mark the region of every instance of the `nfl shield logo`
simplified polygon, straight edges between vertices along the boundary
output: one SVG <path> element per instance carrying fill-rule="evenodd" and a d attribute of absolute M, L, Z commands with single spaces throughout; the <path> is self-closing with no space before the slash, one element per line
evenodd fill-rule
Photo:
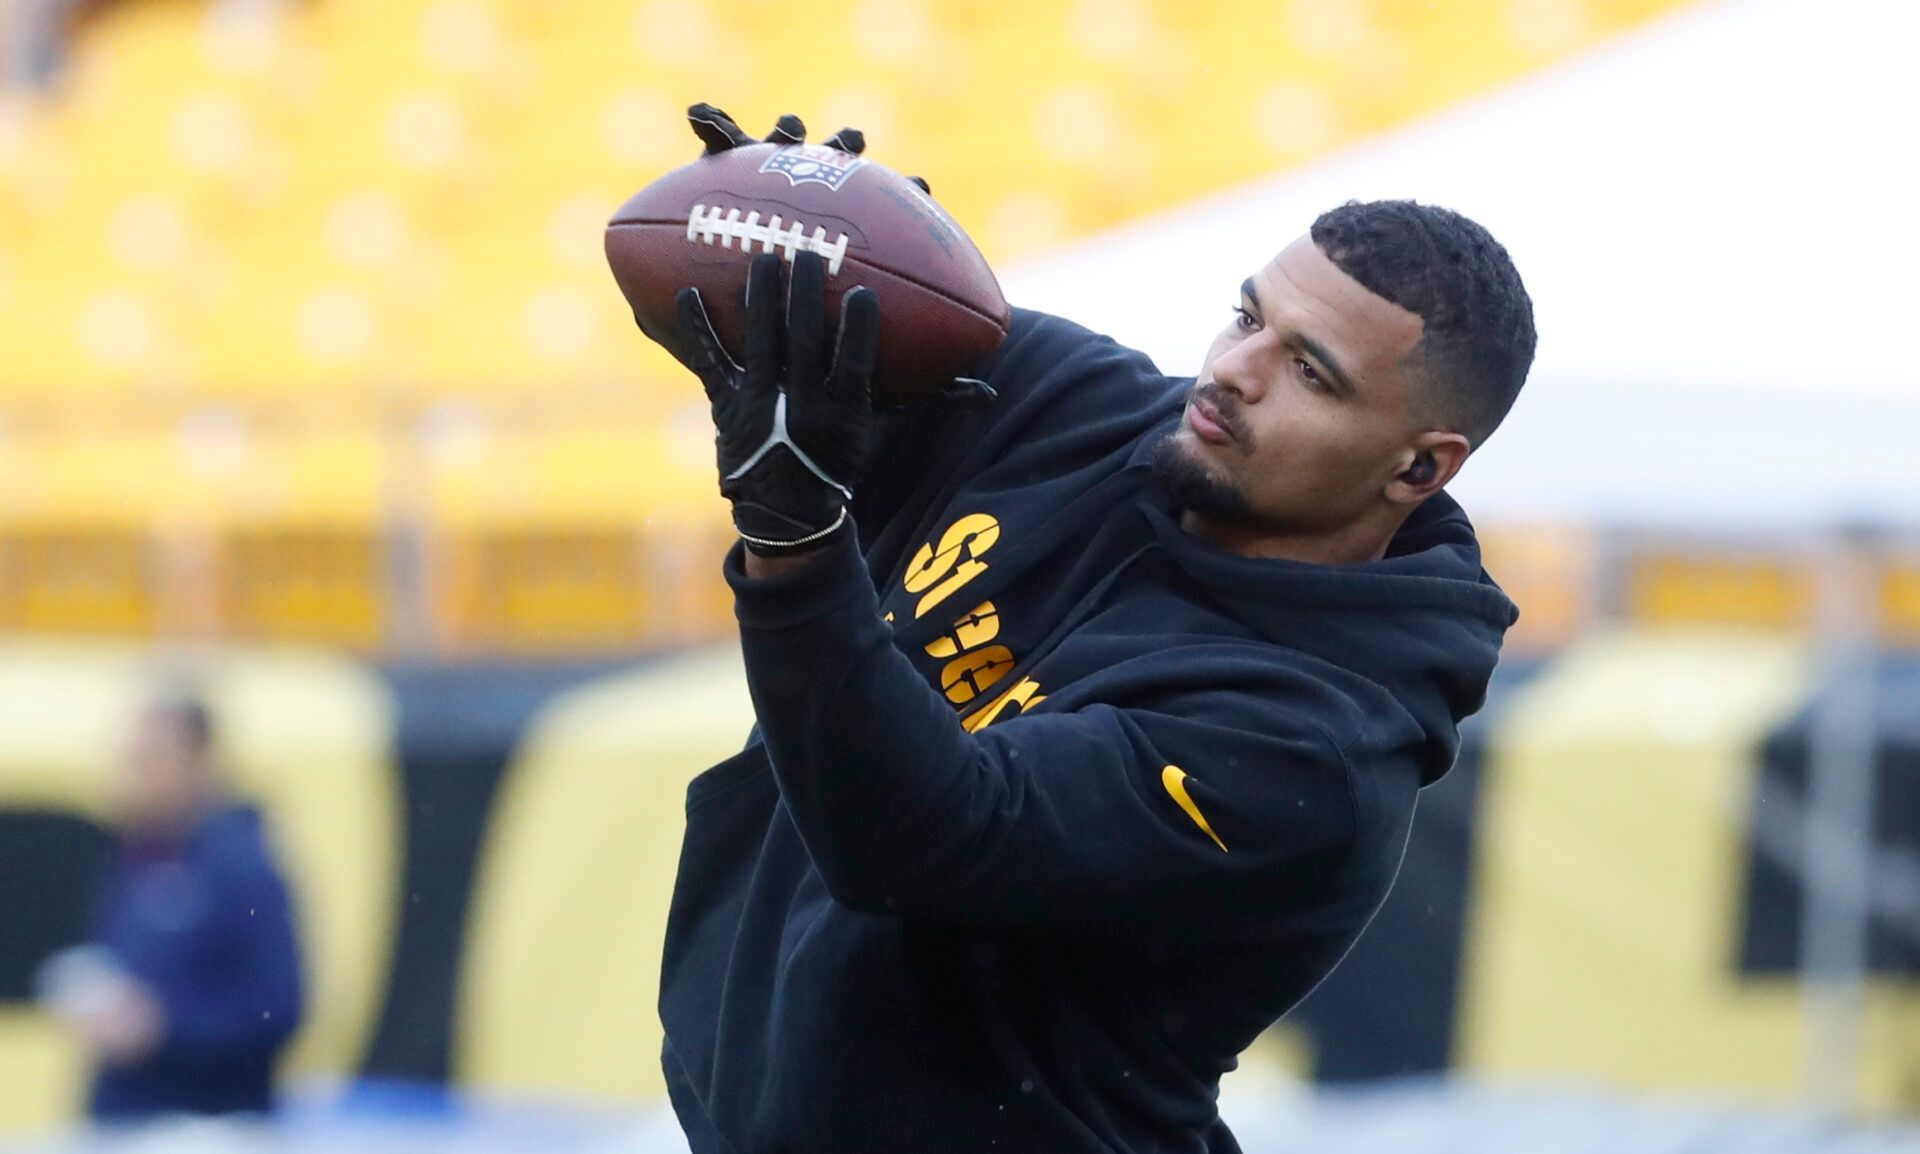
<path fill-rule="evenodd" d="M 829 147 L 814 145 L 796 145 L 779 148 L 758 170 L 763 173 L 777 173 L 786 177 L 792 186 L 808 183 L 819 183 L 835 191 L 856 171 L 867 162 L 863 159 Z"/>

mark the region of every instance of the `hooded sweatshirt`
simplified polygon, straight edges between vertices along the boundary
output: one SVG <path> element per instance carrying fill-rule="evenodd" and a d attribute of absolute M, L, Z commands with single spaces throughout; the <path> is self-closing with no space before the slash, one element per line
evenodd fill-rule
<path fill-rule="evenodd" d="M 669 1092 L 695 1151 L 1236 1151 L 1216 1109 L 1218 1080 L 1245 1048 L 1332 969 L 1388 893 L 1420 788 L 1453 764 L 1459 722 L 1480 706 L 1514 607 L 1484 571 L 1468 518 L 1444 492 L 1414 510 L 1379 562 L 1331 566 L 1229 555 L 1186 533 L 1148 465 L 1153 446 L 1176 427 L 1191 380 L 1164 378 L 1146 358 L 1059 319 L 1022 311 L 985 375 L 999 396 L 963 418 L 936 406 L 890 419 L 855 509 L 857 530 L 780 576 L 748 579 L 738 547 L 726 560 L 758 726 L 746 750 L 695 779 L 665 947 L 661 1002 Z"/>
<path fill-rule="evenodd" d="M 95 1075 L 90 1096 L 90 1114 L 100 1122 L 126 1122 L 173 1114 L 265 1113 L 272 1108 L 275 1060 L 300 1023 L 302 1004 L 299 950 L 287 890 L 272 857 L 259 813 L 250 807 L 232 806 L 209 813 L 183 838 L 134 837 L 124 843 L 97 901 L 95 941 L 157 998 L 164 1013 L 163 1034 L 155 1051 L 135 1064 L 103 1066 Z"/>

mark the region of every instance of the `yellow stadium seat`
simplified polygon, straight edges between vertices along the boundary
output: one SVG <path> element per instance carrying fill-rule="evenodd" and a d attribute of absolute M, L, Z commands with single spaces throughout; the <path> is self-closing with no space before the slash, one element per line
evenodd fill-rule
<path fill-rule="evenodd" d="M 1742 625 L 1765 629 L 1806 629 L 1812 622 L 1816 593 L 1814 573 L 1797 559 L 1773 556 L 1748 557 L 1675 550 L 1636 558 L 1629 580 L 1629 609 L 1636 618 L 1651 623 L 1708 623 Z"/>
<path fill-rule="evenodd" d="M 155 530 L 163 513 L 192 492 L 190 480 L 176 467 L 168 440 L 156 434 L 135 434 L 84 438 L 22 438 L 0 457 L 0 475 L 16 482 L 0 500 L 0 630 L 150 636 L 162 623 L 164 578 Z"/>
<path fill-rule="evenodd" d="M 321 642 L 362 651 L 377 650 L 390 638 L 393 580 L 386 527 L 392 463 L 386 446 L 373 430 L 349 427 L 272 433 L 260 437 L 248 454 L 262 458 L 262 464 L 248 469 L 254 484 L 231 492 L 214 539 L 212 570 L 216 622 L 224 635 L 260 640 Z"/>
<path fill-rule="evenodd" d="M 113 427 L 17 437 L 0 457 L 0 629 L 48 633 L 203 636 L 210 632 L 265 639 L 325 641 L 367 650 L 385 641 L 391 589 L 385 562 L 391 479 L 389 448 L 376 428 L 349 415 L 342 424 L 256 429 L 235 412 L 211 408 L 164 429 Z"/>
<path fill-rule="evenodd" d="M 377 650 L 387 639 L 390 576 L 390 562 L 383 534 L 376 528 L 319 528 L 283 525 L 229 529 L 218 542 L 219 601 L 218 620 L 233 637 L 322 642 L 362 651 Z"/>
<path fill-rule="evenodd" d="M 1499 528 L 1480 532 L 1484 565 L 1520 610 L 1519 620 L 1506 636 L 1503 649 L 1508 653 L 1542 652 L 1570 643 L 1590 624 L 1594 608 L 1595 546 L 1589 534 L 1544 526 Z"/>
<path fill-rule="evenodd" d="M 1920 563 L 1910 558 L 1890 563 L 1881 577 L 1883 632 L 1889 642 L 1908 646 L 1920 646 Z"/>
<path fill-rule="evenodd" d="M 156 632 L 162 603 L 161 584 L 155 572 L 155 544 L 149 535 L 138 530 L 76 523 L 57 527 L 15 528 L 0 541 L 0 629 L 22 632 L 145 636 Z"/>
<path fill-rule="evenodd" d="M 722 636 L 732 621 L 723 588 L 712 577 L 726 543 L 723 512 L 711 495 L 710 439 L 674 433 L 691 423 L 628 418 L 527 430 L 482 429 L 447 437 L 428 451 L 429 521 L 436 529 L 430 570 L 439 644 L 447 651 L 570 652 L 630 651 L 647 644 L 680 643 Z"/>

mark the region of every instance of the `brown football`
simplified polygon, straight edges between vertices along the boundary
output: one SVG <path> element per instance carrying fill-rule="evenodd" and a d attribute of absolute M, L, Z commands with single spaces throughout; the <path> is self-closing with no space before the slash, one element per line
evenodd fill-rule
<path fill-rule="evenodd" d="M 604 236 L 608 263 L 642 330 L 657 340 L 675 324 L 675 295 L 685 285 L 699 288 L 720 339 L 737 355 L 741 345 L 741 299 L 750 254 L 815 252 L 827 260 L 827 304 L 834 318 L 845 290 L 864 285 L 878 294 L 880 329 L 873 389 L 877 403 L 895 404 L 944 386 L 998 347 L 1010 323 L 1010 310 L 991 269 L 968 237 L 941 207 L 905 177 L 877 163 L 822 146 L 762 144 L 735 148 L 681 167 L 640 190 L 615 213 Z"/>

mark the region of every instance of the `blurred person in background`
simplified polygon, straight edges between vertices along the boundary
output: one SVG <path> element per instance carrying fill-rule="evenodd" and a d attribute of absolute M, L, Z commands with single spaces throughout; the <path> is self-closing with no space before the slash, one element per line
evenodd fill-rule
<path fill-rule="evenodd" d="M 0 91 L 28 92 L 54 88 L 65 64 L 69 44 L 84 22 L 112 5 L 112 0 L 0 0 Z M 227 20 L 274 14 L 285 0 L 221 0 L 210 7 L 210 19 Z"/>
<path fill-rule="evenodd" d="M 0 43 L 4 43 L 5 57 L 4 79 L 6 88 L 18 91 L 48 90 L 55 83 L 64 60 L 66 43 L 75 27 L 92 11 L 103 5 L 87 0 L 0 0 Z"/>
<path fill-rule="evenodd" d="M 98 892 L 92 943 L 52 958 L 42 972 L 41 998 L 85 1036 L 95 1066 L 88 1111 L 98 1123 L 128 1123 L 174 1114 L 264 1114 L 272 1109 L 274 1062 L 300 1022 L 302 1005 L 298 945 L 287 892 L 258 813 L 224 794 L 214 768 L 212 719 L 204 703 L 189 697 L 161 697 L 147 705 L 136 724 L 123 775 L 123 823 L 118 850 Z"/>

